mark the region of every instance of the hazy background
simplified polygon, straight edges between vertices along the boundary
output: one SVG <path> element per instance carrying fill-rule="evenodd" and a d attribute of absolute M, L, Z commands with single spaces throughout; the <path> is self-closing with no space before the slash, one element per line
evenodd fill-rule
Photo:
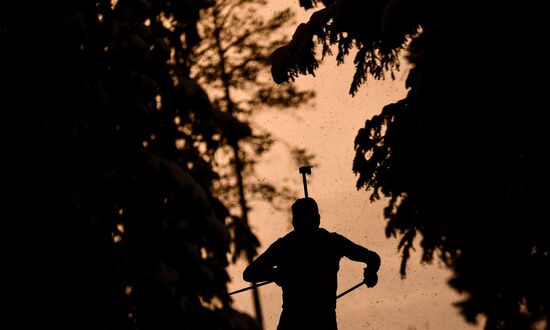
<path fill-rule="evenodd" d="M 317 94 L 314 104 L 298 111 L 266 111 L 256 118 L 256 125 L 269 130 L 284 143 L 277 143 L 259 167 L 259 180 L 275 180 L 303 193 L 301 176 L 287 152 L 284 142 L 289 142 L 314 154 L 316 166 L 312 168 L 312 175 L 308 177 L 308 194 L 317 200 L 321 215 L 321 226 L 330 231 L 339 232 L 355 242 L 378 252 L 383 257 L 378 286 L 374 288 L 361 287 L 338 300 L 337 315 L 340 330 L 368 329 L 396 330 L 401 329 L 479 329 L 465 323 L 452 304 L 460 298 L 446 283 L 450 273 L 437 264 L 423 266 L 419 264 L 420 254 L 413 254 L 409 263 L 407 279 L 399 276 L 400 256 L 396 249 L 398 240 L 386 238 L 384 233 L 383 202 L 372 203 L 368 200 L 369 192 L 355 190 L 355 176 L 351 170 L 354 153 L 354 137 L 367 118 L 380 112 L 383 106 L 405 97 L 404 79 L 407 70 L 402 70 L 394 81 L 369 81 L 353 99 L 348 91 L 354 68 L 350 62 L 337 67 L 334 58 L 330 57 L 323 62 L 314 77 L 300 77 L 296 82 L 301 86 L 314 89 Z M 262 204 L 253 204 L 249 223 L 261 242 L 260 253 L 264 251 L 271 243 L 291 230 L 289 213 L 276 212 Z M 275 330 L 281 310 L 281 290 L 274 283 L 260 288 L 265 330 Z M 339 275 L 339 293 L 361 281 L 363 264 L 342 259 Z M 253 314 L 252 293 L 248 291 L 234 296 L 234 308 Z M 229 292 L 250 285 L 242 280 L 243 262 L 229 268 L 233 280 L 229 285 Z"/>

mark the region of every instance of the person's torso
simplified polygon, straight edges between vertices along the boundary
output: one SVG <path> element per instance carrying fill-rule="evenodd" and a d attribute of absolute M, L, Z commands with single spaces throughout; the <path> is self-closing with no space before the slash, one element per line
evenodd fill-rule
<path fill-rule="evenodd" d="M 294 232 L 290 233 L 283 238 L 281 244 L 284 256 L 278 266 L 284 277 L 283 286 L 283 308 L 300 309 L 309 308 L 313 310 L 334 310 L 336 303 L 337 275 L 339 268 L 339 262 L 342 257 L 342 253 L 335 236 L 324 229 L 319 229 L 314 232 L 305 234 Z"/>

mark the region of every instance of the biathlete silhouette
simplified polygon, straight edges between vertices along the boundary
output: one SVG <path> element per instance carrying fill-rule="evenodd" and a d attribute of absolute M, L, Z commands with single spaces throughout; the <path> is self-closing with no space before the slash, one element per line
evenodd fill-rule
<path fill-rule="evenodd" d="M 245 281 L 257 283 L 262 281 L 256 286 L 274 282 L 282 288 L 283 304 L 277 330 L 303 330 L 307 329 L 326 330 L 337 330 L 336 311 L 336 299 L 346 293 L 364 284 L 371 288 L 377 284 L 378 280 L 377 274 L 381 264 L 381 259 L 377 253 L 353 242 L 344 236 L 320 227 L 320 216 L 317 202 L 312 198 L 308 197 L 307 189 L 306 174 L 310 174 L 310 167 L 301 167 L 300 172 L 303 176 L 305 197 L 296 200 L 291 207 L 293 230 L 273 243 L 244 270 L 243 277 Z M 363 274 L 364 280 L 354 287 L 337 296 L 337 276 L 339 269 L 339 262 L 343 257 L 366 264 Z"/>

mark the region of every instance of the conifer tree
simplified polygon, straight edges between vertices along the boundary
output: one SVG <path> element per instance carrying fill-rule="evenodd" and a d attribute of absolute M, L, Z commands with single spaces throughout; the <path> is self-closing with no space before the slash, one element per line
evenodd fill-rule
<path fill-rule="evenodd" d="M 283 29 L 289 25 L 293 16 L 289 8 L 272 13 L 267 13 L 263 9 L 268 2 L 264 0 L 219 0 L 212 6 L 203 11 L 199 25 L 202 41 L 194 55 L 196 60 L 192 69 L 192 75 L 208 90 L 214 105 L 228 115 L 234 116 L 244 122 L 251 122 L 257 112 L 270 108 L 284 109 L 296 107 L 309 101 L 313 96 L 313 91 L 299 91 L 292 82 L 278 86 L 269 78 L 270 53 L 288 41 Z M 250 201 L 260 199 L 268 202 L 277 209 L 283 204 L 294 197 L 291 189 L 263 180 L 255 180 L 255 165 L 270 148 L 274 140 L 267 129 L 260 130 L 256 124 L 251 135 L 242 140 L 237 140 L 228 132 L 216 137 L 219 144 L 218 155 L 208 159 L 222 176 L 214 192 L 229 206 L 232 215 L 230 227 L 248 226 Z M 235 251 L 235 258 L 241 253 L 250 261 L 255 255 L 255 249 L 258 243 L 253 236 L 243 237 L 239 236 L 235 239 L 247 242 L 241 245 L 254 248 L 244 251 Z M 255 288 L 253 291 L 256 314 L 259 324 L 263 323 L 258 292 Z M 304 156 L 305 150 L 291 146 L 291 153 Z M 246 241 L 250 238 L 254 239 L 252 243 Z"/>
<path fill-rule="evenodd" d="M 292 21 L 293 15 L 289 8 L 272 13 L 262 10 L 267 3 L 265 0 L 223 0 L 217 2 L 214 6 L 203 11 L 199 27 L 203 40 L 194 56 L 196 60 L 192 68 L 192 74 L 208 91 L 213 104 L 226 113 L 231 114 L 244 122 L 253 123 L 255 114 L 267 109 L 277 109 L 282 110 L 296 108 L 311 101 L 314 94 L 312 90 L 298 90 L 294 84 L 288 83 L 277 86 L 270 78 L 269 69 L 271 52 L 285 43 L 287 39 L 284 29 L 289 27 Z M 248 177 L 253 178 L 255 174 L 254 167 L 258 160 L 269 150 L 274 141 L 268 129 L 254 124 L 252 134 L 237 145 L 230 135 L 218 136 L 220 146 L 234 152 L 237 147 L 239 158 L 213 160 L 221 170 L 228 169 L 223 183 L 218 188 L 226 202 L 240 208 L 239 203 L 238 179 L 235 170 L 228 163 L 235 165 L 235 160 L 241 163 L 240 167 L 246 183 L 247 199 L 261 199 L 269 201 L 277 208 L 280 203 L 278 196 L 291 197 L 291 191 L 269 182 L 258 184 L 256 180 L 246 180 Z M 297 158 L 307 158 L 305 151 L 289 145 L 290 151 Z"/>
<path fill-rule="evenodd" d="M 367 119 L 355 140 L 356 155 L 352 170 L 358 175 L 357 188 L 370 190 L 372 200 L 385 199 L 386 236 L 399 238 L 398 246 L 403 255 L 401 273 L 405 277 L 407 264 L 415 240 L 419 240 L 423 262 L 442 261 L 454 273 L 448 283 L 465 297 L 457 305 L 468 322 L 484 321 L 486 329 L 548 329 L 550 316 L 549 280 L 550 274 L 550 245 L 545 231 L 548 216 L 544 206 L 549 197 L 548 161 L 544 154 L 548 147 L 541 107 L 547 70 L 538 60 L 540 46 L 546 39 L 547 29 L 542 8 L 539 4 L 467 1 L 457 2 L 393 0 L 373 1 L 326 0 L 311 16 L 309 22 L 299 25 L 291 41 L 274 52 L 272 71 L 275 82 L 291 81 L 300 74 L 312 74 L 317 70 L 319 58 L 315 41 L 321 42 L 321 55 L 330 55 L 334 48 L 340 64 L 353 52 L 356 71 L 351 80 L 350 94 L 355 95 L 365 80 L 389 77 L 399 68 L 399 55 L 403 54 L 412 66 L 406 82 L 408 93 L 405 98 L 383 108 L 380 114 Z M 317 7 L 317 1 L 304 0 L 299 3 L 305 8 Z"/>
<path fill-rule="evenodd" d="M 234 142 L 251 135 L 250 126 L 212 104 L 203 88 L 190 77 L 190 57 L 200 40 L 196 25 L 200 9 L 212 6 L 208 1 L 101 1 L 21 2 L 3 2 L 0 6 L 0 36 L 3 46 L 0 61 L 3 100 L 12 100 L 6 103 L 4 149 L 11 160 L 4 169 L 7 192 L 6 197 L 11 252 L 5 261 L 11 292 L 10 307 L 18 310 L 16 325 L 22 328 L 113 329 L 258 329 L 252 318 L 233 309 L 226 289 L 228 256 L 233 251 L 254 249 L 230 235 L 253 237 L 248 226 L 228 229 L 229 208 L 212 193 L 219 174 L 206 159 L 220 148 L 215 139 L 215 135 L 231 135 Z M 8 317 L 5 328 L 13 326 Z"/>

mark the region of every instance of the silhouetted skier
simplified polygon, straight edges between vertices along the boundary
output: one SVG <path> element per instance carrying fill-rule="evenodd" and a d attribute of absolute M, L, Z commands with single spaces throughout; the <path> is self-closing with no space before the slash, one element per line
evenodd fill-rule
<path fill-rule="evenodd" d="M 354 261 L 367 263 L 364 273 L 364 282 L 369 287 L 376 286 L 378 279 L 377 273 L 380 266 L 380 258 L 378 254 L 352 242 L 343 236 L 336 233 L 332 233 L 320 227 L 320 217 L 317 204 L 313 198 L 300 198 L 292 206 L 292 222 L 294 230 L 276 241 L 262 254 L 255 259 L 245 270 L 243 274 L 244 280 L 249 282 L 274 281 L 283 289 L 283 308 L 277 330 L 337 330 L 336 315 L 337 277 L 340 259 L 344 256 Z"/>

